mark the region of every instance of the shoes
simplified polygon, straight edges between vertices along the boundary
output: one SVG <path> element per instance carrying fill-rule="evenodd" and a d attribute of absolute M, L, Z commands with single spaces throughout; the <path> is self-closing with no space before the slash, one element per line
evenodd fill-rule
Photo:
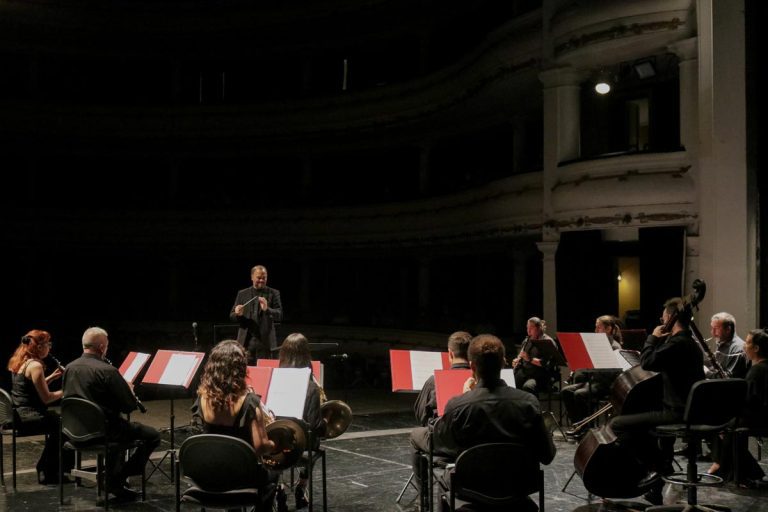
<path fill-rule="evenodd" d="M 305 487 L 301 484 L 297 484 L 294 491 L 296 510 L 307 508 L 309 504 L 308 497 Z"/>
<path fill-rule="evenodd" d="M 663 500 L 662 487 L 658 486 L 654 486 L 650 491 L 646 492 L 642 497 L 652 505 L 663 505 Z"/>
<path fill-rule="evenodd" d="M 277 512 L 288 512 L 287 500 L 287 496 L 284 487 L 281 483 L 277 488 L 275 498 L 277 508 Z"/>
<path fill-rule="evenodd" d="M 641 489 L 645 488 L 659 481 L 660 481 L 661 475 L 657 472 L 653 471 L 648 473 L 645 477 L 638 482 L 637 487 Z"/>
<path fill-rule="evenodd" d="M 119 503 L 123 503 L 127 502 L 136 501 L 142 494 L 122 485 L 117 485 L 115 486 L 110 486 L 109 493 L 114 496 L 114 502 Z"/>

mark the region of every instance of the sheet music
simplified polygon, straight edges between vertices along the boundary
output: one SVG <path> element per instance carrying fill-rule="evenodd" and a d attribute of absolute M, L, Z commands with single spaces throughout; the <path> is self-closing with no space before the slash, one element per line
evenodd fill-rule
<path fill-rule="evenodd" d="M 620 350 L 615 350 L 614 353 L 616 357 L 616 359 L 620 366 L 623 371 L 625 371 L 633 367 L 633 366 L 621 352 Z"/>
<path fill-rule="evenodd" d="M 501 379 L 505 381 L 507 385 L 511 387 L 516 388 L 516 384 L 514 374 L 514 369 L 510 368 L 505 368 L 501 370 Z"/>
<path fill-rule="evenodd" d="M 595 369 L 617 369 L 621 367 L 614 352 L 607 334 L 603 333 L 580 333 L 583 342 Z"/>
<path fill-rule="evenodd" d="M 309 380 L 310 368 L 278 368 L 273 370 L 269 390 L 266 406 L 273 411 L 276 416 L 287 417 L 301 419 L 303 414 Z"/>
<path fill-rule="evenodd" d="M 136 353 L 136 356 L 123 375 L 124 379 L 131 384 L 135 378 L 146 362 L 150 358 L 150 354 L 144 353 Z"/>
<path fill-rule="evenodd" d="M 434 371 L 438 369 L 443 369 L 442 353 L 438 352 L 416 351 L 410 351 L 410 357 L 413 389 L 421 389 L 428 378 L 433 375 Z"/>
<path fill-rule="evenodd" d="M 160 384 L 186 386 L 198 364 L 198 356 L 195 354 L 172 354 L 164 371 L 158 382 Z"/>

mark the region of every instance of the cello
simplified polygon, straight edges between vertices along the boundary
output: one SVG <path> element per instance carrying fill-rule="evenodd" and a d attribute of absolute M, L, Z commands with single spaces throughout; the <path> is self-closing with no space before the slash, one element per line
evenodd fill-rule
<path fill-rule="evenodd" d="M 648 491 L 653 482 L 645 479 L 649 469 L 639 461 L 625 448 L 617 443 L 617 437 L 608 423 L 601 427 L 590 429 L 580 442 L 574 456 L 574 467 L 582 479 L 585 487 L 590 493 L 605 498 L 628 498 L 638 496 Z M 662 379 L 658 373 L 646 370 L 639 365 L 627 370 L 618 376 L 614 382 L 611 392 L 611 405 L 601 412 L 612 409 L 616 415 L 638 413 L 661 409 L 662 399 Z M 697 306 L 706 293 L 706 287 L 703 281 L 696 279 L 693 284 L 694 292 L 683 300 L 683 309 L 672 314 L 664 327 L 664 332 L 670 332 L 680 314 L 692 316 L 692 308 Z M 702 345 L 700 334 L 694 323 L 690 322 L 694 335 Z"/>

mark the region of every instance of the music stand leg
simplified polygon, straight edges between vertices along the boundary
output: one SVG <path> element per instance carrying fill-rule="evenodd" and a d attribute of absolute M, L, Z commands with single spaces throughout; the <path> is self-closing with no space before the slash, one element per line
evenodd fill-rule
<path fill-rule="evenodd" d="M 414 473 L 412 471 L 408 479 L 401 490 L 396 500 L 396 503 L 399 503 L 401 500 L 409 485 L 413 486 L 415 490 L 416 488 L 415 484 L 411 483 L 414 477 Z"/>
<path fill-rule="evenodd" d="M 153 467 L 146 479 L 147 481 L 157 470 L 172 482 L 176 480 L 174 475 L 176 470 L 174 462 L 175 460 L 175 425 L 174 402 L 173 396 L 171 394 L 170 403 L 170 411 L 169 415 L 170 429 L 170 449 L 168 449 L 160 460 L 156 463 L 150 461 Z M 170 469 L 168 474 L 161 467 L 164 461 L 170 457 Z"/>

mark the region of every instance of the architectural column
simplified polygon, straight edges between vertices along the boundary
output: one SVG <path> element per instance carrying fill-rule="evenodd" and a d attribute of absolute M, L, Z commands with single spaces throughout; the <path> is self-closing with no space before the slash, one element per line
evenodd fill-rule
<path fill-rule="evenodd" d="M 698 42 L 696 37 L 681 41 L 669 46 L 669 50 L 679 57 L 679 76 L 680 130 L 680 142 L 692 157 L 697 153 L 698 147 Z"/>
<path fill-rule="evenodd" d="M 556 264 L 555 255 L 560 241 L 547 241 L 536 243 L 537 247 L 542 254 L 543 294 L 543 303 L 542 318 L 546 320 L 547 328 L 550 333 L 557 333 L 557 327 Z"/>
<path fill-rule="evenodd" d="M 545 222 L 552 214 L 551 190 L 557 178 L 558 165 L 561 161 L 574 159 L 580 156 L 580 84 L 583 74 L 571 68 L 555 68 L 540 73 L 539 77 L 544 86 L 543 119 L 544 140 L 543 147 L 543 210 Z"/>
<path fill-rule="evenodd" d="M 699 177 L 698 184 L 700 226 L 699 231 L 699 265 L 702 277 L 707 283 L 709 292 L 702 306 L 702 319 L 718 311 L 727 311 L 733 314 L 741 326 L 757 326 L 758 295 L 757 290 L 757 211 L 754 177 L 747 169 L 746 139 L 745 54 L 744 11 L 743 1 L 720 2 L 712 0 L 698 0 L 696 10 L 698 18 L 698 137 L 700 142 L 698 158 Z"/>

